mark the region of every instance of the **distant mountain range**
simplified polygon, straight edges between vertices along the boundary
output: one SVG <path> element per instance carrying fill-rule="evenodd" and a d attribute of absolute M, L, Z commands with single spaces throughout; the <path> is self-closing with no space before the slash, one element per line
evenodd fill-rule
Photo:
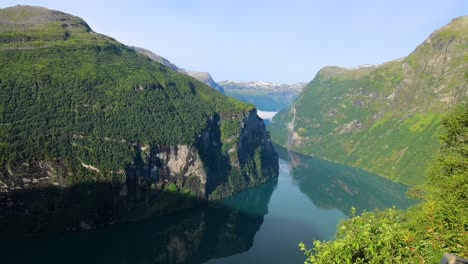
<path fill-rule="evenodd" d="M 216 83 L 208 72 L 199 72 L 180 68 L 165 58 L 149 50 L 138 47 L 132 47 L 138 52 L 147 56 L 151 59 L 160 63 L 174 70 L 190 76 L 206 84 L 222 93 L 240 100 L 254 104 L 259 109 L 263 111 L 271 111 L 276 112 L 291 105 L 294 100 L 307 83 L 301 82 L 293 84 L 286 84 L 258 81 L 240 82 L 242 81 L 227 80 Z"/>
<path fill-rule="evenodd" d="M 468 38 L 468 15 L 455 19 L 447 25 L 437 30 L 411 53 L 405 57 L 378 65 L 364 65 L 353 68 L 331 66 L 321 69 L 315 77 L 301 93 L 291 107 L 280 112 L 274 117 L 270 127 L 274 141 L 297 152 L 360 167 L 406 184 L 418 184 L 424 176 L 426 165 L 439 148 L 437 136 L 443 114 L 457 104 L 467 102 L 468 90 L 467 74 Z"/>
<path fill-rule="evenodd" d="M 308 83 L 302 82 L 291 84 L 273 83 L 269 82 L 257 81 L 250 81 L 246 82 L 230 80 L 226 80 L 224 81 L 220 81 L 219 84 L 228 89 L 233 90 L 239 89 L 242 90 L 250 90 L 248 89 L 257 90 L 261 90 L 282 91 L 293 91 L 300 92 Z"/>
<path fill-rule="evenodd" d="M 260 110 L 265 111 L 271 111 L 276 112 L 291 105 L 294 100 L 307 84 L 303 82 L 292 84 L 285 84 L 256 81 L 243 82 L 239 81 L 227 80 L 219 82 L 220 85 L 224 87 L 225 94 L 244 101 L 252 103 Z"/>

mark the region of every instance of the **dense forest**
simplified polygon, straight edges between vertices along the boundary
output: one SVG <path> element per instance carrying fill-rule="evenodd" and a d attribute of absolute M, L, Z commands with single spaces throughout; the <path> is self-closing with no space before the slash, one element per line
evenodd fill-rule
<path fill-rule="evenodd" d="M 61 162 L 66 167 L 71 181 L 86 181 L 98 176 L 106 178 L 106 173 L 121 170 L 133 161 L 135 154 L 134 146 L 157 145 L 194 144 L 207 124 L 207 120 L 217 112 L 228 123 L 235 123 L 240 120 L 224 117 L 250 110 L 253 106 L 226 97 L 202 83 L 151 60 L 109 37 L 95 33 L 82 19 L 61 12 L 38 8 L 19 7 L 2 10 L 2 23 L 0 27 L 0 115 L 0 167 L 9 170 L 24 163 L 44 160 Z M 223 129 L 222 137 L 234 136 L 238 131 Z M 103 172 L 98 175 L 81 164 L 90 164 Z"/>
<path fill-rule="evenodd" d="M 2 123 L 0 129 L 0 162 L 5 168 L 18 161 L 48 160 L 66 157 L 70 160 L 80 160 L 87 164 L 91 164 L 106 171 L 122 168 L 131 161 L 133 144 L 159 144 L 164 145 L 193 143 L 197 136 L 206 125 L 207 118 L 220 109 L 231 110 L 236 105 L 226 100 L 217 92 L 202 84 L 147 59 L 131 50 L 110 44 L 103 46 L 96 45 L 84 46 L 68 46 L 26 50 L 16 50 L 0 51 L 0 97 L 2 101 L 0 109 Z"/>

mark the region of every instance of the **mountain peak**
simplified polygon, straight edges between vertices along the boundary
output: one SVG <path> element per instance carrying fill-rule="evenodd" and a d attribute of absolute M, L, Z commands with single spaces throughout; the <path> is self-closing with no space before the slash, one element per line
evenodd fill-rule
<path fill-rule="evenodd" d="M 441 28 L 441 29 L 450 28 L 466 28 L 468 25 L 468 16 L 461 16 L 456 18 L 455 18 L 451 20 L 448 24 L 442 27 Z"/>
<path fill-rule="evenodd" d="M 454 19 L 449 22 L 449 23 L 433 32 L 430 36 L 426 41 L 426 42 L 430 42 L 432 40 L 444 40 L 456 37 L 463 39 L 467 39 L 468 37 L 468 31 L 465 29 L 468 28 L 468 16 L 462 16 Z"/>
<path fill-rule="evenodd" d="M 32 28 L 37 28 L 38 26 L 53 22 L 59 22 L 67 26 L 84 26 L 89 32 L 91 29 L 87 23 L 83 19 L 63 12 L 38 6 L 20 5 L 10 7 L 0 9 L 0 23 L 1 25 L 0 30 L 5 31 Z"/>

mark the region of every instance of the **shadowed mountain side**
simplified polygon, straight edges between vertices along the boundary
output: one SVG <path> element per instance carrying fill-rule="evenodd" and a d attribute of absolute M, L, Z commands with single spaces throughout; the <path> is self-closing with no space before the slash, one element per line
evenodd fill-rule
<path fill-rule="evenodd" d="M 32 263 L 63 263 L 64 259 L 68 263 L 202 263 L 213 258 L 221 258 L 246 251 L 252 247 L 254 237 L 262 224 L 264 216 L 268 211 L 268 204 L 271 196 L 277 184 L 277 178 L 269 182 L 255 188 L 255 191 L 247 190 L 242 193 L 246 203 L 242 203 L 234 209 L 230 207 L 230 201 L 234 201 L 235 197 L 215 203 L 211 203 L 194 209 L 190 209 L 163 217 L 142 222 L 118 225 L 107 228 L 46 238 L 32 238 L 24 240 L 0 241 L 0 246 L 2 250 L 2 259 L 9 263 Z M 172 201 L 177 203 L 189 201 L 186 197 L 171 194 Z M 99 201 L 96 196 L 90 196 L 88 201 Z M 107 207 L 103 205 L 102 210 L 111 210 L 113 206 Z M 71 204 L 70 210 L 76 209 L 77 205 Z M 24 248 L 28 248 L 28 254 L 24 254 Z M 54 224 L 53 218 L 47 224 Z M 264 208 L 261 210 L 255 210 L 251 208 Z M 72 195 L 71 192 L 62 195 Z M 103 185 L 98 189 L 105 189 Z"/>
<path fill-rule="evenodd" d="M 166 214 L 204 202 L 203 201 L 190 196 L 167 190 L 157 193 L 139 188 L 137 192 L 131 193 L 125 197 L 121 194 L 122 186 L 117 184 L 98 182 L 100 183 L 86 183 L 67 188 L 51 186 L 41 188 L 27 189 L 11 192 L 7 195 L 1 193 L 0 200 L 0 208 L 2 213 L 0 217 L 0 238 L 7 237 L 23 237 L 59 233 L 70 231 L 80 231 L 103 226 L 122 221 L 137 221 L 148 217 Z"/>

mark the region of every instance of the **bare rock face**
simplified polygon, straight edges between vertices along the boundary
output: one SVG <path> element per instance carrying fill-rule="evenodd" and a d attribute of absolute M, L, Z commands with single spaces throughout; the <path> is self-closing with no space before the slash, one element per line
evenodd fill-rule
<path fill-rule="evenodd" d="M 248 171 L 248 174 L 255 182 L 254 175 L 262 176 L 262 174 L 270 175 L 274 175 L 274 171 L 278 169 L 276 166 L 261 166 L 264 164 L 278 164 L 275 161 L 277 157 L 271 143 L 269 132 L 265 128 L 263 121 L 257 116 L 256 111 L 250 111 L 242 124 L 243 128 L 237 144 L 237 152 L 241 166 L 248 164 L 253 164 L 252 170 Z"/>
<path fill-rule="evenodd" d="M 339 130 L 338 134 L 343 134 L 351 132 L 358 129 L 362 128 L 362 122 L 361 122 L 357 120 L 352 120 L 352 121 L 348 123 L 343 125 Z"/>
<path fill-rule="evenodd" d="M 257 115 L 254 109 L 236 117 L 238 121 L 238 138 L 223 138 L 220 125 L 221 117 L 217 114 L 208 119 L 207 125 L 195 145 L 147 146 L 138 146 L 137 157 L 128 172 L 128 177 L 134 181 L 145 181 L 156 190 L 164 190 L 170 186 L 174 190 L 186 193 L 203 200 L 207 199 L 214 200 L 244 189 L 249 188 L 269 180 L 278 175 L 278 157 L 273 148 L 269 135 L 262 120 Z M 127 188 L 139 185 L 135 182 L 127 185 Z M 140 172 L 140 176 L 132 176 L 135 172 Z M 134 187 L 131 192 L 138 191 Z"/>
<path fill-rule="evenodd" d="M 227 117 L 236 124 L 238 130 L 237 137 L 231 137 L 223 138 L 220 125 L 222 121 L 220 115 L 216 114 L 209 119 L 205 128 L 195 145 L 154 146 L 145 148 L 143 154 L 144 158 L 141 162 L 135 161 L 134 164 L 141 164 L 140 168 L 135 167 L 132 171 L 143 171 L 143 178 L 150 182 L 158 189 L 164 189 L 171 185 L 179 191 L 186 192 L 198 198 L 214 200 L 244 189 L 249 188 L 269 180 L 278 175 L 278 157 L 274 150 L 268 133 L 263 122 L 257 115 L 255 109 L 233 117 Z"/>
<path fill-rule="evenodd" d="M 145 152 L 144 173 L 146 180 L 156 185 L 159 190 L 172 183 L 180 190 L 184 190 L 201 199 L 205 199 L 206 195 L 206 190 L 207 174 L 203 164 L 196 148 L 190 145 L 172 145 L 167 147 L 155 146 Z"/>

